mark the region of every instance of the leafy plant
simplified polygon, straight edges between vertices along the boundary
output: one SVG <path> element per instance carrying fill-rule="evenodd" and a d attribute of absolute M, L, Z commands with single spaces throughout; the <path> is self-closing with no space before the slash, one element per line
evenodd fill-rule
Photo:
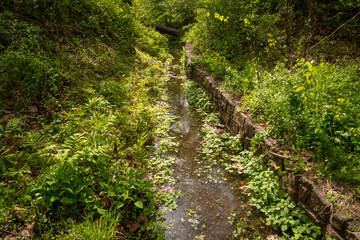
<path fill-rule="evenodd" d="M 57 216 L 55 215 L 75 216 L 87 211 L 93 212 L 96 208 L 100 206 L 100 201 L 95 195 L 91 185 L 93 183 L 93 177 L 89 176 L 86 176 L 86 171 L 84 167 L 77 166 L 73 166 L 66 164 L 61 164 L 51 168 L 40 177 L 38 187 L 32 190 L 35 200 L 41 210 L 48 211 L 52 215 Z"/>
<path fill-rule="evenodd" d="M 117 216 L 112 213 L 107 212 L 103 215 L 101 215 L 99 219 L 95 219 L 90 216 L 86 217 L 85 223 L 77 224 L 73 224 L 73 228 L 71 232 L 65 239 L 74 239 L 74 238 L 82 240 L 107 240 L 116 239 L 117 233 L 118 233 L 117 228 L 117 224 L 121 217 L 118 214 Z"/>

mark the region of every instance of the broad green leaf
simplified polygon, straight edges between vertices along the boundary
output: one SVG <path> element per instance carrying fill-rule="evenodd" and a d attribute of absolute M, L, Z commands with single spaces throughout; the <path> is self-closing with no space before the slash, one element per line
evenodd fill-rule
<path fill-rule="evenodd" d="M 74 194 L 76 195 L 80 192 L 85 188 L 85 185 L 81 185 L 83 186 L 80 186 L 76 189 Z"/>
<path fill-rule="evenodd" d="M 124 206 L 124 202 L 118 202 L 116 205 L 115 210 L 117 210 Z"/>
<path fill-rule="evenodd" d="M 71 194 L 75 193 L 73 191 L 73 190 L 67 187 L 66 188 L 62 188 Z"/>
<path fill-rule="evenodd" d="M 143 202 L 141 201 L 137 201 L 136 203 L 135 201 L 135 206 L 142 209 L 143 207 Z"/>
<path fill-rule="evenodd" d="M 51 203 L 59 199 L 57 198 L 59 197 L 54 196 L 53 195 L 50 199 L 50 201 Z"/>
<path fill-rule="evenodd" d="M 106 214 L 106 210 L 102 208 L 98 207 L 97 210 L 101 215 L 105 215 Z"/>
<path fill-rule="evenodd" d="M 67 197 L 62 197 L 60 201 L 65 204 L 68 205 L 75 203 L 75 199 L 74 199 Z"/>

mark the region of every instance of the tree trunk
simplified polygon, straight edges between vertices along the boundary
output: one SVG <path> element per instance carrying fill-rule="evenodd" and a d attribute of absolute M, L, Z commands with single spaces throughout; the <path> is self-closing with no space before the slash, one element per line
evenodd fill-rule
<path fill-rule="evenodd" d="M 176 29 L 161 25 L 152 23 L 152 24 L 150 25 L 155 26 L 156 30 L 162 33 L 170 34 L 176 36 L 181 36 L 184 32 L 181 30 Z"/>

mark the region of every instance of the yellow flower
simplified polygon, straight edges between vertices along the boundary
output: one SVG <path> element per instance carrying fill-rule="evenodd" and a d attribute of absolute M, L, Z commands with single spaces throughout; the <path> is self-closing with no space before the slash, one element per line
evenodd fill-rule
<path fill-rule="evenodd" d="M 304 88 L 305 87 L 298 87 L 292 91 L 296 92 L 295 93 L 302 91 Z"/>

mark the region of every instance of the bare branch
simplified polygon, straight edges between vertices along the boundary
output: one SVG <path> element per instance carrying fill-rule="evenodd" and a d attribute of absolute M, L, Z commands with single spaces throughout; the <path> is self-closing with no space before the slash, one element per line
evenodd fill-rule
<path fill-rule="evenodd" d="M 325 37 L 317 43 L 315 44 L 311 47 L 310 47 L 308 51 L 312 50 L 315 47 L 321 43 L 325 40 L 329 38 L 333 35 L 340 29 L 347 24 L 353 20 L 359 15 L 360 15 L 360 12 L 359 12 L 349 20 L 348 21 L 344 23 L 340 26 L 334 31 L 329 35 Z"/>

